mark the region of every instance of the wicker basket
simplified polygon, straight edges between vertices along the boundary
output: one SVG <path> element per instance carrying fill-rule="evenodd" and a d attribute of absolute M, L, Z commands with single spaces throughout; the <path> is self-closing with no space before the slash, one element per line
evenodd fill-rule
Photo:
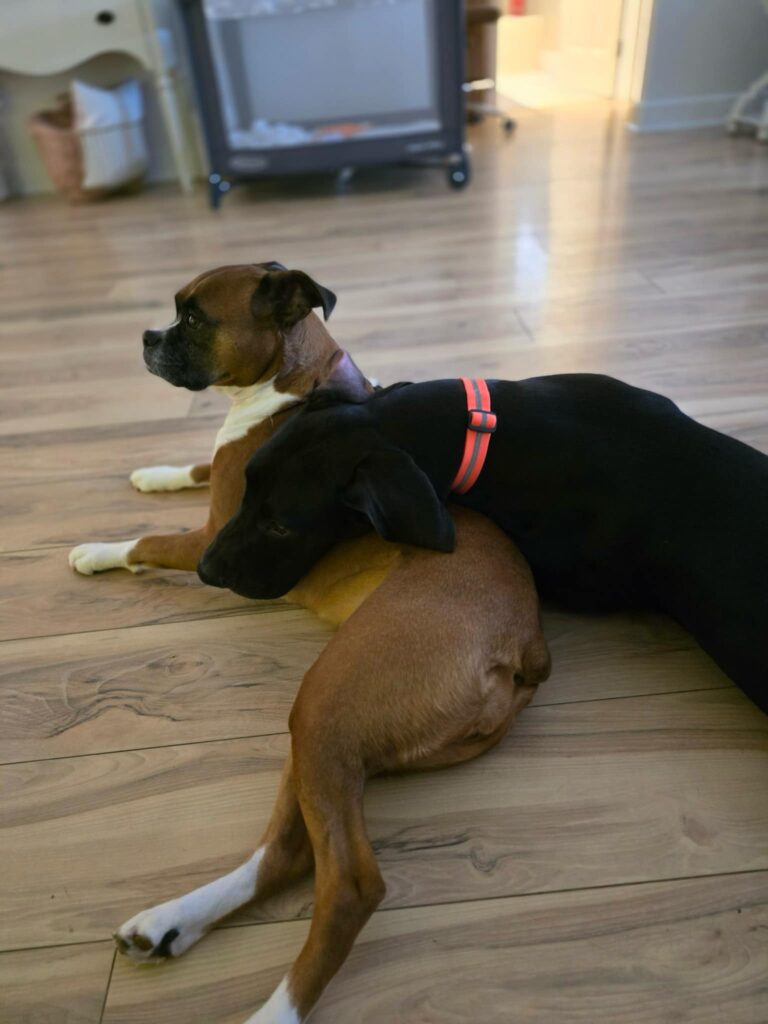
<path fill-rule="evenodd" d="M 99 199 L 109 195 L 137 188 L 141 183 L 143 175 L 112 188 L 83 188 L 85 173 L 81 135 L 74 127 L 74 118 L 71 98 L 67 93 L 59 97 L 59 105 L 55 110 L 42 111 L 31 116 L 27 122 L 27 127 L 38 148 L 42 160 L 53 185 L 70 200 L 75 203 Z M 120 145 L 128 131 L 141 131 L 141 125 L 132 123 L 81 133 L 94 137 L 98 136 L 101 145 Z"/>

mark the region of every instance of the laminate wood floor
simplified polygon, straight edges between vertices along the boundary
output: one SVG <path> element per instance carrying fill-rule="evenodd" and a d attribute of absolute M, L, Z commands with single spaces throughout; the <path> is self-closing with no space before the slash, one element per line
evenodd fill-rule
<path fill-rule="evenodd" d="M 311 886 L 238 914 L 177 962 L 144 970 L 114 957 L 109 935 L 127 916 L 233 868 L 255 844 L 269 811 L 287 744 L 287 717 L 298 683 L 330 633 L 308 613 L 282 604 L 258 604 L 202 586 L 195 575 L 166 571 L 79 578 L 66 565 L 70 545 L 196 525 L 204 517 L 205 493 L 139 495 L 126 479 L 135 466 L 205 458 L 222 414 L 218 396 L 178 391 L 144 372 L 140 331 L 168 321 L 173 291 L 203 269 L 223 263 L 275 259 L 310 271 L 340 295 L 331 330 L 368 372 L 385 382 L 469 373 L 513 377 L 576 370 L 604 371 L 664 392 L 701 419 L 768 451 L 768 152 L 747 139 L 729 139 L 717 130 L 633 137 L 606 105 L 544 115 L 522 114 L 517 136 L 506 142 L 492 124 L 473 129 L 475 180 L 464 194 L 447 191 L 442 172 L 393 168 L 361 172 L 343 195 L 324 177 L 237 189 L 213 216 L 201 191 L 187 199 L 166 188 L 106 204 L 71 208 L 51 198 L 0 205 L 0 866 L 0 1021 L 12 1024 L 240 1024 L 269 993 L 299 949 L 311 910 Z M 579 616 L 545 610 L 555 672 L 504 743 L 477 762 L 437 773 L 376 780 L 366 797 L 370 827 L 387 885 L 387 896 L 315 1013 L 321 1024 L 767 1024 L 768 1000 L 768 722 L 674 624 L 656 616 Z"/>

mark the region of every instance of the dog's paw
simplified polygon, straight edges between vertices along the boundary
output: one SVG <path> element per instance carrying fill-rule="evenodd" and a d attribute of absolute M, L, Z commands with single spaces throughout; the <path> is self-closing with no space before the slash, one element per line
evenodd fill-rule
<path fill-rule="evenodd" d="M 88 543 L 79 545 L 71 550 L 68 557 L 70 567 L 81 574 L 88 575 L 116 568 L 125 568 L 134 573 L 139 572 L 144 568 L 141 564 L 129 564 L 128 555 L 138 541 L 134 539 L 129 541 L 113 543 Z"/>
<path fill-rule="evenodd" d="M 191 472 L 194 466 L 179 467 L 164 465 L 139 468 L 133 471 L 130 476 L 130 481 L 134 488 L 144 493 L 166 491 L 171 491 L 206 486 L 205 482 L 197 484 L 192 478 Z"/>
<path fill-rule="evenodd" d="M 120 927 L 113 937 L 119 951 L 133 961 L 139 963 L 156 963 L 182 954 L 205 934 L 206 929 L 195 923 L 185 919 L 181 900 L 172 900 L 139 913 Z"/>
<path fill-rule="evenodd" d="M 287 978 L 284 978 L 278 987 L 272 994 L 268 1001 L 254 1014 L 247 1019 L 243 1024 L 301 1024 L 301 1019 L 288 990 Z"/>

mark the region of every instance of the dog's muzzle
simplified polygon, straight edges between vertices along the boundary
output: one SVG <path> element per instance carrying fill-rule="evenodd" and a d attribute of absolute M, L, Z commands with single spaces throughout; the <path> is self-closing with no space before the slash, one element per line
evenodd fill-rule
<path fill-rule="evenodd" d="M 217 587 L 226 587 L 226 583 L 223 583 L 222 574 L 214 571 L 211 561 L 204 553 L 197 567 L 197 572 L 199 577 L 204 584 Z"/>

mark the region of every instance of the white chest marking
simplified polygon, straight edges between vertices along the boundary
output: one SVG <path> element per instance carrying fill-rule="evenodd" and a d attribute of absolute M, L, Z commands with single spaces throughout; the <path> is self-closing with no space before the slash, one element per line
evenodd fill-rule
<path fill-rule="evenodd" d="M 288 991 L 287 978 L 285 977 L 266 1003 L 255 1013 L 244 1024 L 300 1024 L 300 1018 L 297 1011 L 292 1002 Z"/>
<path fill-rule="evenodd" d="M 229 397 L 232 404 L 224 422 L 217 435 L 214 448 L 214 453 L 222 446 L 245 436 L 250 429 L 267 419 L 282 408 L 296 401 L 297 396 L 277 391 L 274 386 L 274 377 L 270 380 L 245 387 L 230 387 L 222 386 L 217 389 Z"/>

